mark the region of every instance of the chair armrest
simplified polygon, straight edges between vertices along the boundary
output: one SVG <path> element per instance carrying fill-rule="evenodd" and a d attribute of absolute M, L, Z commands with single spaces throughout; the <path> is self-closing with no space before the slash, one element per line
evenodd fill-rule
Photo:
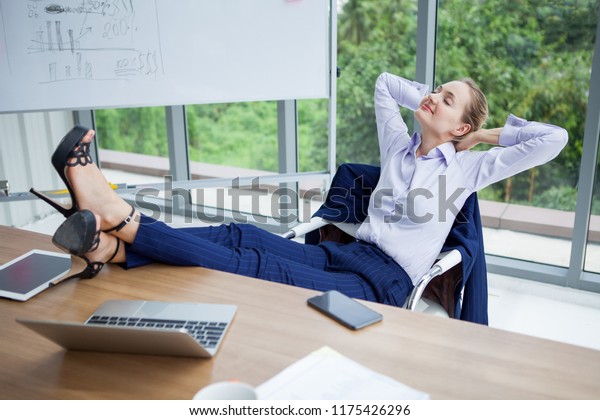
<path fill-rule="evenodd" d="M 441 259 L 434 264 L 427 274 L 424 275 L 417 283 L 414 287 L 411 294 L 407 300 L 406 305 L 406 309 L 414 311 L 426 287 L 433 278 L 444 273 L 461 262 L 462 260 L 462 256 L 458 250 L 453 250 L 446 253 L 440 254 Z"/>
<path fill-rule="evenodd" d="M 458 250 L 454 249 L 454 250 L 442 253 L 439 254 L 439 258 L 432 268 L 432 270 L 437 266 L 441 271 L 435 274 L 435 276 L 442 274 L 462 262 L 462 255 Z"/>
<path fill-rule="evenodd" d="M 308 233 L 320 228 L 325 225 L 329 224 L 329 222 L 319 217 L 314 217 L 310 221 L 306 223 L 302 223 L 296 226 L 285 233 L 281 235 L 287 239 L 291 239 L 302 236 Z"/>

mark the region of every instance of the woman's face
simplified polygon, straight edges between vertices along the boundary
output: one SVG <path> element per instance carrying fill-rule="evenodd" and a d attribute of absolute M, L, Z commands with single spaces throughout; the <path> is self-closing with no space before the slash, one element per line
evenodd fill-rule
<path fill-rule="evenodd" d="M 466 83 L 459 81 L 452 81 L 436 88 L 434 92 L 424 97 L 415 113 L 415 116 L 421 126 L 423 133 L 430 133 L 445 140 L 449 140 L 466 134 L 469 130 L 470 126 L 464 123 L 462 118 L 468 105 L 471 100 L 470 88 Z"/>

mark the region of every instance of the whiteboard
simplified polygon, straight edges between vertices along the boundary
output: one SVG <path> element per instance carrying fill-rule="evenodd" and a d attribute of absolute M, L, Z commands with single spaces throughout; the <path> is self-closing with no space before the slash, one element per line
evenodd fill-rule
<path fill-rule="evenodd" d="M 329 74 L 329 0 L 0 0 L 0 112 L 127 107 L 317 98 L 328 98 Z"/>

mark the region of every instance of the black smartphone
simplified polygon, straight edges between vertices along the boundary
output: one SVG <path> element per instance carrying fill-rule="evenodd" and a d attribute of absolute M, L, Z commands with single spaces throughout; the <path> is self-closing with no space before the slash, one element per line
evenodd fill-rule
<path fill-rule="evenodd" d="M 382 320 L 382 315 L 349 297 L 337 291 L 332 290 L 311 298 L 307 300 L 308 305 L 327 315 L 349 328 L 356 330 L 367 326 Z"/>

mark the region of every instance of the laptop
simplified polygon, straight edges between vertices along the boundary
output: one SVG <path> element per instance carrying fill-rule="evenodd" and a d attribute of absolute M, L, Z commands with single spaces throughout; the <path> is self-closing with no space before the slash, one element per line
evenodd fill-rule
<path fill-rule="evenodd" d="M 133 300 L 108 300 L 103 304 L 83 323 L 16 318 L 16 321 L 68 350 L 77 350 L 194 357 L 211 357 L 216 354 L 237 311 L 237 306 L 224 304 L 187 303 Z"/>

